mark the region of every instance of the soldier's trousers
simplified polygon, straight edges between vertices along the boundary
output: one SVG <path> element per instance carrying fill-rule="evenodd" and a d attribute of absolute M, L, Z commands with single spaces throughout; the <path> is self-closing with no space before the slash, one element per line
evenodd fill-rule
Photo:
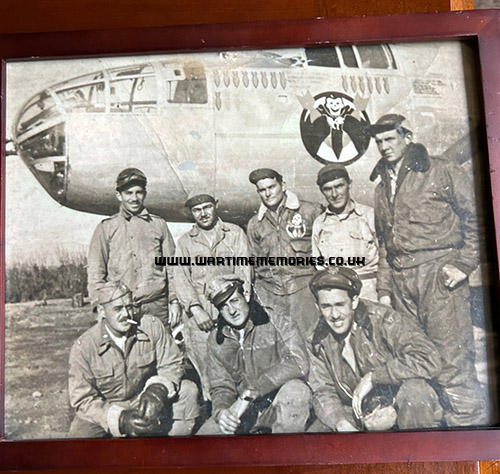
<path fill-rule="evenodd" d="M 201 380 L 203 400 L 210 400 L 210 387 L 208 369 L 208 340 L 210 332 L 203 331 L 198 326 L 194 318 L 189 318 L 185 317 L 184 321 L 184 332 L 186 354 L 198 374 Z"/>
<path fill-rule="evenodd" d="M 395 398 L 395 408 L 397 412 L 397 427 L 402 430 L 411 429 L 434 428 L 440 428 L 443 411 L 436 393 L 426 380 L 422 379 L 407 379 L 399 387 L 393 386 L 390 387 L 394 394 Z M 311 433 L 316 432 L 329 432 L 334 430 L 323 423 L 318 418 L 307 431 Z M 353 416 L 348 420 L 353 426 L 357 426 Z"/>
<path fill-rule="evenodd" d="M 445 287 L 441 268 L 456 255 L 449 255 L 424 263 L 412 268 L 392 269 L 393 307 L 402 314 L 415 320 L 436 346 L 442 358 L 442 371 L 437 380 L 443 392 L 441 402 L 445 410 L 445 420 L 448 426 L 466 426 L 487 424 L 486 392 L 478 382 L 474 363 L 475 355 L 468 282 L 464 281 L 452 290 Z"/>
<path fill-rule="evenodd" d="M 264 306 L 273 309 L 269 313 L 271 321 L 276 325 L 274 318 L 279 317 L 284 317 L 297 326 L 304 340 L 312 333 L 319 319 L 319 311 L 315 305 L 316 301 L 308 286 L 288 295 L 276 295 L 256 280 L 255 287 L 255 292 L 259 302 Z"/>
<path fill-rule="evenodd" d="M 293 379 L 285 383 L 280 389 L 253 402 L 240 418 L 241 424 L 235 434 L 256 433 L 295 433 L 304 432 L 310 413 L 312 395 L 311 390 L 303 380 Z M 217 422 L 212 416 L 200 429 L 196 435 L 219 435 L 223 434 Z"/>

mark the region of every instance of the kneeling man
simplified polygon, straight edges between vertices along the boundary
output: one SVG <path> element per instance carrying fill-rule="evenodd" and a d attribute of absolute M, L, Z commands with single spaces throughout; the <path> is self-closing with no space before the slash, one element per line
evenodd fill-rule
<path fill-rule="evenodd" d="M 316 423 L 317 431 L 342 431 L 432 428 L 440 426 L 443 413 L 437 394 L 429 382 L 439 375 L 441 368 L 440 357 L 434 345 L 418 326 L 387 306 L 359 298 L 362 282 L 354 270 L 344 267 L 331 267 L 314 275 L 309 287 L 316 299 L 321 316 L 315 331 L 308 341 L 311 362 L 310 385 L 314 392 L 313 407 L 320 424 Z M 389 402 L 373 403 L 382 392 Z M 371 405 L 371 413 L 367 414 L 367 405 Z"/>
<path fill-rule="evenodd" d="M 311 391 L 304 381 L 308 371 L 307 355 L 296 326 L 285 321 L 279 328 L 270 322 L 268 313 L 252 298 L 248 304 L 244 296 L 243 281 L 234 275 L 222 275 L 215 278 L 207 287 L 207 297 L 219 312 L 217 330 L 211 333 L 208 339 L 210 391 L 213 407 L 213 415 L 199 431 L 199 435 L 218 434 L 235 434 L 265 432 L 279 433 L 290 432 L 303 432 L 310 413 Z"/>
<path fill-rule="evenodd" d="M 69 436 L 75 438 L 121 436 L 182 436 L 191 434 L 198 412 L 198 390 L 195 384 L 188 380 L 181 380 L 183 373 L 183 355 L 158 318 L 135 313 L 131 291 L 122 282 L 107 282 L 97 291 L 99 322 L 83 334 L 74 344 L 70 352 L 69 387 L 70 405 L 75 409 L 76 415 L 71 425 Z"/>

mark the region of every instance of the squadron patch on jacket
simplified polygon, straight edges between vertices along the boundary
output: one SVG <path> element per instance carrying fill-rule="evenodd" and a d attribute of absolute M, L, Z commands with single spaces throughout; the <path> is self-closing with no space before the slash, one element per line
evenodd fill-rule
<path fill-rule="evenodd" d="M 287 224 L 286 229 L 287 233 L 290 237 L 295 239 L 304 237 L 307 229 L 305 221 L 300 213 L 296 212 Z"/>

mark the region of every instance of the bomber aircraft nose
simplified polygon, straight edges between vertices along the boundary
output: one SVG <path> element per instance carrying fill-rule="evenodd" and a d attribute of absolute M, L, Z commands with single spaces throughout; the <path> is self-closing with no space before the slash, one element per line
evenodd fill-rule
<path fill-rule="evenodd" d="M 54 97 L 51 92 L 47 90 L 31 98 L 24 106 L 18 116 L 13 134 L 17 152 L 37 179 L 57 202 L 64 203 L 67 184 L 67 178 L 68 162 L 66 154 L 65 119 L 64 110 Z"/>

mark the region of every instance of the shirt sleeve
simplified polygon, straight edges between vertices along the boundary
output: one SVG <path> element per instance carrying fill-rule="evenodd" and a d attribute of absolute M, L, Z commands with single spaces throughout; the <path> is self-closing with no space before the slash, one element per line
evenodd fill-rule
<path fill-rule="evenodd" d="M 208 353 L 208 369 L 210 380 L 210 393 L 212 401 L 212 414 L 216 422 L 218 422 L 222 410 L 227 409 L 235 402 L 238 396 L 238 392 L 233 379 L 226 367 L 223 361 L 221 361 L 217 352 L 217 348 L 215 338 L 211 333 L 209 338 Z"/>
<path fill-rule="evenodd" d="M 157 367 L 157 374 L 149 379 L 146 383 L 145 388 L 154 383 L 162 383 L 167 389 L 169 394 L 168 397 L 171 398 L 177 394 L 181 379 L 184 373 L 184 360 L 182 352 L 174 341 L 172 337 L 167 331 L 159 319 L 152 317 L 147 327 L 145 323 L 141 322 L 154 342 L 156 355 Z"/>
<path fill-rule="evenodd" d="M 93 382 L 94 378 L 88 361 L 85 357 L 82 344 L 77 340 L 71 349 L 69 361 L 69 399 L 71 407 L 75 409 L 77 415 L 85 420 L 102 426 L 107 431 L 111 430 L 108 421 L 108 413 L 112 405 L 102 397 Z"/>
<path fill-rule="evenodd" d="M 457 259 L 452 262 L 455 266 L 468 275 L 479 265 L 479 230 L 476 201 L 476 197 L 473 184 L 465 169 L 458 165 L 447 163 L 446 169 L 449 186 L 444 187 L 447 192 L 450 204 L 460 220 L 460 224 L 464 242 L 463 246 L 459 251 Z"/>
<path fill-rule="evenodd" d="M 247 300 L 249 300 L 252 293 L 252 284 L 253 276 L 252 267 L 249 265 L 240 265 L 236 266 L 235 273 L 242 279 L 243 283 L 244 294 Z M 236 256 L 241 257 L 250 257 L 250 248 L 248 239 L 245 233 L 240 227 L 236 227 L 236 236 L 234 248 L 234 252 Z"/>
<path fill-rule="evenodd" d="M 173 267 L 174 282 L 177 289 L 177 295 L 185 311 L 188 312 L 192 306 L 197 305 L 202 306 L 195 288 L 192 283 L 191 272 L 191 266 L 187 265 L 178 265 Z M 190 256 L 189 252 L 182 236 L 178 242 L 176 253 L 176 257 L 181 258 L 189 258 Z"/>
<path fill-rule="evenodd" d="M 391 277 L 392 273 L 387 259 L 386 236 L 385 230 L 382 221 L 378 215 L 378 213 L 375 209 L 374 218 L 375 233 L 378 243 L 378 247 L 379 257 L 377 273 L 377 289 L 378 297 L 386 296 L 390 296 L 392 292 Z M 378 200 L 379 199 L 377 195 L 382 192 L 378 186 L 375 192 L 375 204 Z"/>
<path fill-rule="evenodd" d="M 322 423 L 335 430 L 338 423 L 344 419 L 348 421 L 355 427 L 356 423 L 353 417 L 351 406 L 344 405 L 337 392 L 336 386 L 321 352 L 317 354 L 313 351 L 309 343 L 308 350 L 310 361 L 309 385 L 313 391 L 313 406 L 315 414 Z"/>
<path fill-rule="evenodd" d="M 164 237 L 162 245 L 162 250 L 163 256 L 167 258 L 175 256 L 175 243 L 170 231 L 166 222 L 165 223 Z M 166 271 L 168 283 L 168 299 L 170 303 L 177 298 L 176 289 L 174 279 L 174 272 L 172 266 L 166 265 Z"/>
<path fill-rule="evenodd" d="M 279 355 L 279 362 L 267 369 L 252 386 L 246 387 L 254 390 L 261 396 L 279 388 L 288 381 L 297 378 L 306 379 L 309 371 L 309 362 L 304 344 L 296 326 L 284 321 L 285 318 L 276 318 L 277 322 L 282 319 L 283 323 L 276 327 L 271 323 L 267 323 L 275 330 L 274 338 L 275 337 Z M 271 332 L 269 336 L 273 336 Z"/>
<path fill-rule="evenodd" d="M 381 341 L 386 344 L 392 356 L 385 364 L 376 368 L 373 373 L 372 380 L 374 384 L 393 384 L 398 385 L 408 379 L 415 378 L 432 379 L 441 372 L 441 359 L 436 347 L 420 328 L 412 321 L 405 319 L 398 313 L 388 308 L 381 322 Z"/>
<path fill-rule="evenodd" d="M 96 228 L 92 237 L 89 249 L 88 258 L 88 290 L 91 301 L 95 300 L 97 291 L 106 283 L 108 275 L 109 247 L 109 244 L 105 234 L 103 222 L 101 222 Z"/>

